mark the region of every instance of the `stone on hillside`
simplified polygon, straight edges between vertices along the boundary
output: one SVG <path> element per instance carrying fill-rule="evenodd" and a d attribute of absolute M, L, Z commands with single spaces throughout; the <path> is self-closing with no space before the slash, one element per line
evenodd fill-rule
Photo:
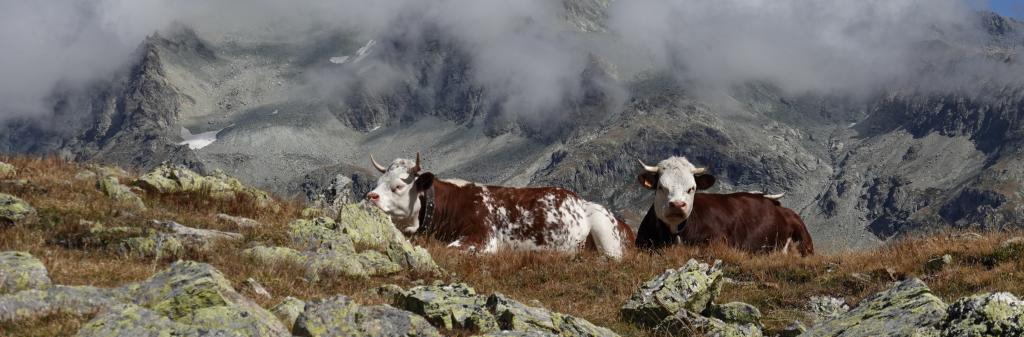
<path fill-rule="evenodd" d="M 113 166 L 95 165 L 88 165 L 89 170 L 102 177 L 109 176 L 120 178 L 129 178 L 130 174 L 122 168 Z"/>
<path fill-rule="evenodd" d="M 817 323 L 823 322 L 827 320 L 839 317 L 849 311 L 849 306 L 845 303 L 845 299 L 827 296 L 812 296 L 809 301 L 807 307 L 808 311 Z"/>
<path fill-rule="evenodd" d="M 190 261 L 178 261 L 132 289 L 132 298 L 135 303 L 161 314 L 176 322 L 187 324 L 201 328 L 222 329 L 249 336 L 285 336 L 289 335 L 287 330 L 275 316 L 235 291 L 228 280 L 218 271 L 209 265 Z"/>
<path fill-rule="evenodd" d="M 962 336 L 1024 336 L 1024 302 L 1012 294 L 1003 292 L 976 295 L 963 298 L 951 304 L 947 312 L 947 319 L 943 322 L 942 337 Z"/>
<path fill-rule="evenodd" d="M 242 228 L 255 228 L 262 227 L 262 224 L 257 221 L 253 219 L 220 213 L 216 215 L 217 219 L 225 222 L 232 223 Z"/>
<path fill-rule="evenodd" d="M 949 254 L 945 254 L 941 256 L 933 258 L 929 260 L 924 264 L 923 268 L 926 273 L 936 273 L 941 271 L 953 263 L 953 257 Z"/>
<path fill-rule="evenodd" d="M 546 332 L 530 331 L 503 331 L 499 332 L 496 332 L 473 336 L 474 337 L 558 337 L 558 335 Z"/>
<path fill-rule="evenodd" d="M 684 310 L 698 313 L 703 312 L 720 292 L 722 281 L 721 261 L 717 261 L 711 266 L 691 259 L 681 268 L 668 270 L 646 283 L 636 292 L 632 296 L 621 309 L 622 314 L 626 320 L 644 326 L 654 326 L 660 324 L 664 319 Z"/>
<path fill-rule="evenodd" d="M 324 217 L 310 219 L 299 219 L 292 221 L 289 225 L 289 234 L 292 240 L 294 246 L 302 250 L 308 250 L 312 251 L 327 250 L 347 252 L 355 253 L 355 247 L 352 239 L 338 230 L 338 225 L 333 219 Z"/>
<path fill-rule="evenodd" d="M 945 315 L 947 306 L 919 279 L 913 278 L 901 282 L 891 289 L 873 295 L 863 300 L 854 308 L 841 316 L 818 324 L 810 328 L 803 336 L 842 336 L 846 337 L 861 336 L 918 336 L 939 324 Z"/>
<path fill-rule="evenodd" d="M 794 321 L 794 322 L 785 327 L 778 337 L 796 337 L 806 332 L 807 330 L 806 326 L 802 322 L 798 321 Z"/>
<path fill-rule="evenodd" d="M 497 317 L 499 326 L 504 330 L 546 332 L 566 336 L 618 337 L 617 334 L 606 328 L 596 326 L 588 321 L 571 316 L 549 311 L 547 309 L 531 307 L 510 299 L 496 292 L 487 299 L 487 309 Z"/>
<path fill-rule="evenodd" d="M 993 253 L 993 258 L 997 261 L 1001 262 L 1018 261 L 1024 258 L 1024 237 L 1013 237 L 1002 242 L 999 247 L 996 248 Z"/>
<path fill-rule="evenodd" d="M 266 207 L 272 205 L 272 199 L 267 192 L 254 188 L 246 186 L 236 179 L 228 176 L 219 170 L 208 176 L 203 176 L 186 168 L 164 164 L 147 173 L 135 181 L 134 185 L 156 193 L 203 193 L 215 198 L 226 200 L 234 200 L 238 195 L 242 195 L 252 200 L 262 207 Z"/>
<path fill-rule="evenodd" d="M 181 242 L 171 234 L 159 232 L 153 229 L 132 227 L 107 227 L 97 224 L 93 224 L 83 242 L 87 245 L 105 248 L 122 254 L 143 257 L 166 258 L 177 258 L 182 256 L 184 252 L 184 247 Z"/>
<path fill-rule="evenodd" d="M 41 290 L 28 290 L 6 295 L 0 296 L 0 322 L 19 321 L 42 317 L 56 313 L 61 313 L 80 316 L 90 314 L 126 301 L 127 294 L 117 289 L 105 289 L 86 286 L 54 286 Z"/>
<path fill-rule="evenodd" d="M 370 306 L 364 307 L 342 296 L 338 296 L 322 300 L 306 303 L 304 310 L 298 317 L 294 326 L 294 335 L 310 337 L 351 336 L 383 337 L 388 336 L 440 336 L 439 332 L 424 319 L 409 312 L 386 306 Z"/>
<path fill-rule="evenodd" d="M 84 325 L 77 333 L 76 337 L 127 337 L 148 336 L 152 337 L 173 336 L 233 337 L 247 336 L 236 332 L 215 328 L 207 328 L 199 329 L 195 327 L 172 321 L 166 317 L 148 309 L 131 304 L 121 304 L 112 307 Z"/>
<path fill-rule="evenodd" d="M 8 251 L 6 252 L 0 252 L 0 295 L 12 293 L 32 289 L 44 289 L 51 286 L 51 281 L 48 275 L 46 267 L 40 261 L 30 254 L 25 252 Z"/>
<path fill-rule="evenodd" d="M 244 255 L 262 264 L 280 264 L 282 263 L 298 265 L 306 265 L 307 257 L 301 253 L 293 249 L 285 247 L 275 247 L 257 246 L 243 251 Z"/>
<path fill-rule="evenodd" d="M 246 285 L 249 286 L 252 291 L 256 294 L 268 299 L 273 297 L 259 282 L 252 278 L 248 278 L 246 281 Z"/>
<path fill-rule="evenodd" d="M 215 230 L 195 228 L 183 225 L 173 221 L 154 221 L 151 223 L 154 228 L 171 233 L 173 235 L 185 244 L 198 248 L 205 248 L 211 243 L 216 240 L 237 241 L 243 240 L 244 236 L 240 234 Z"/>
<path fill-rule="evenodd" d="M 738 302 L 731 302 L 720 305 L 713 305 L 708 308 L 707 312 L 708 316 L 717 318 L 727 323 L 740 324 L 751 324 L 763 329 L 761 322 L 762 315 L 758 308 L 746 303 Z"/>
<path fill-rule="evenodd" d="M 395 306 L 423 316 L 434 325 L 446 330 L 465 329 L 486 332 L 499 331 L 496 317 L 486 309 L 487 299 L 477 295 L 474 289 L 462 283 L 438 286 L 421 286 L 413 288 L 396 297 Z"/>
<path fill-rule="evenodd" d="M 23 220 L 27 217 L 35 214 L 36 210 L 30 205 L 21 199 L 9 194 L 0 193 L 0 225 L 8 224 L 12 224 Z"/>
<path fill-rule="evenodd" d="M 583 319 L 555 312 L 539 307 L 531 307 L 496 293 L 486 297 L 476 294 L 475 290 L 464 284 L 421 286 L 400 293 L 395 299 L 396 306 L 420 315 L 436 326 L 448 330 L 459 329 L 468 330 L 491 335 L 532 336 L 537 334 L 496 334 L 501 331 L 510 331 L 518 333 L 531 332 L 546 336 L 547 334 L 561 336 L 619 336 L 610 330 L 595 325 Z"/>
<path fill-rule="evenodd" d="M 716 318 L 707 317 L 692 313 L 688 310 L 682 310 L 667 318 L 655 327 L 656 331 L 673 336 L 688 336 L 725 337 L 759 337 L 763 336 L 761 329 L 757 326 L 753 324 L 730 324 Z"/>
<path fill-rule="evenodd" d="M 6 178 L 13 177 L 17 175 L 17 171 L 16 167 L 10 164 L 4 162 L 0 162 L 0 178 Z"/>
<path fill-rule="evenodd" d="M 292 330 L 298 317 L 298 316 L 303 313 L 305 306 L 305 302 L 296 298 L 290 296 L 285 298 L 271 309 L 271 312 L 281 320 L 288 329 Z"/>
<path fill-rule="evenodd" d="M 120 184 L 117 177 L 113 176 L 107 176 L 97 180 L 96 186 L 103 194 L 115 201 L 140 209 L 145 209 L 146 207 L 144 203 L 140 197 L 132 191 L 130 187 Z"/>

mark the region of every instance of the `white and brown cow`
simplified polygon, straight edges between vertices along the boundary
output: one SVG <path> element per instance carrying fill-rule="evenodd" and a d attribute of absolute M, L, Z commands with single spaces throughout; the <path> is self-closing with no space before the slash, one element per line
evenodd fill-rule
<path fill-rule="evenodd" d="M 425 233 L 454 247 L 490 253 L 502 249 L 549 250 L 567 252 L 575 252 L 586 244 L 589 238 L 599 252 L 616 259 L 622 256 L 624 248 L 634 240 L 633 231 L 602 206 L 585 200 L 565 189 L 549 187 L 537 188 L 518 188 L 481 185 L 460 180 L 436 178 L 432 173 L 421 173 L 420 158 L 418 153 L 416 160 L 396 159 L 388 168 L 376 162 L 371 155 L 371 164 L 384 175 L 379 178 L 376 188 L 367 194 L 367 198 L 391 217 L 393 223 L 406 234 Z"/>
<path fill-rule="evenodd" d="M 637 248 L 658 248 L 682 242 L 692 244 L 725 243 L 741 249 L 753 252 L 763 252 L 779 250 L 786 252 L 793 243 L 801 255 L 812 255 L 814 251 L 812 239 L 800 216 L 790 209 L 783 207 L 777 199 L 782 195 L 774 196 L 756 192 L 723 194 L 697 193 L 711 187 L 715 181 L 714 177 L 706 173 L 706 169 L 696 167 L 684 157 L 671 157 L 662 161 L 656 166 L 650 166 L 640 162 L 642 170 L 637 180 L 646 188 L 655 190 L 654 201 L 638 230 L 636 244 Z"/>

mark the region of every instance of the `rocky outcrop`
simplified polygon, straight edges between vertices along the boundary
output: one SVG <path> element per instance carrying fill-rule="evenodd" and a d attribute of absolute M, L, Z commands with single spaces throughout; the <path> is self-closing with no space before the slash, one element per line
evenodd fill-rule
<path fill-rule="evenodd" d="M 375 337 L 394 336 L 402 336 L 441 337 L 440 333 L 424 319 L 410 312 L 387 306 L 362 306 L 341 295 L 327 299 L 306 303 L 304 310 L 298 317 L 293 330 L 295 335 L 306 337 L 359 336 Z"/>
<path fill-rule="evenodd" d="M 992 336 L 1024 336 L 1024 301 L 1009 293 L 987 293 L 963 298 L 955 302 L 949 307 L 946 320 L 942 324 L 942 337 L 967 336 L 971 337 Z"/>
<path fill-rule="evenodd" d="M 43 274 L 34 276 L 38 280 L 34 288 L 0 296 L 0 320 L 7 321 L 36 318 L 56 313 L 62 313 L 81 316 L 101 312 L 98 316 L 83 327 L 79 336 L 191 335 L 204 330 L 214 336 L 290 336 L 287 330 L 272 314 L 238 293 L 224 276 L 210 265 L 188 261 L 178 261 L 144 281 L 110 289 L 81 286 L 48 286 L 48 280 L 44 280 L 45 271 L 28 256 L 18 253 L 3 253 L 5 263 L 0 266 L 0 275 Z M 12 260 L 23 261 L 19 263 L 7 263 Z M 21 285 L 18 289 L 29 288 Z"/>
<path fill-rule="evenodd" d="M 218 240 L 235 241 L 243 240 L 245 238 L 240 234 L 215 230 L 195 228 L 183 225 L 173 221 L 152 221 L 151 225 L 155 228 L 163 232 L 169 233 L 187 245 L 199 248 L 205 248 L 213 242 Z"/>
<path fill-rule="evenodd" d="M 807 305 L 807 310 L 814 322 L 821 322 L 842 316 L 844 314 L 850 310 L 849 306 L 846 304 L 845 299 L 827 296 L 812 296 Z"/>
<path fill-rule="evenodd" d="M 226 214 L 221 213 L 216 215 L 217 219 L 221 221 L 234 224 L 241 228 L 255 228 L 262 227 L 262 224 L 257 221 L 253 219 L 238 216 L 234 216 Z"/>
<path fill-rule="evenodd" d="M 722 285 L 722 273 L 720 260 L 710 266 L 691 259 L 687 264 L 678 269 L 666 271 L 643 285 L 638 291 L 634 293 L 621 310 L 623 316 L 626 320 L 640 325 L 653 327 L 661 323 L 664 319 L 684 310 L 696 313 L 702 313 L 719 293 Z"/>
<path fill-rule="evenodd" d="M 106 176 L 99 179 L 96 184 L 98 189 L 106 196 L 118 202 L 140 209 L 145 209 L 146 207 L 142 199 L 129 187 L 121 184 L 116 176 Z"/>
<path fill-rule="evenodd" d="M 941 299 L 931 293 L 930 289 L 920 279 L 909 279 L 898 284 L 893 288 L 874 295 L 863 300 L 856 307 L 840 316 L 815 325 L 800 336 L 841 336 L 845 337 L 864 336 L 919 336 L 932 330 L 942 322 L 947 306 Z"/>
<path fill-rule="evenodd" d="M 80 239 L 85 246 L 105 248 L 119 253 L 147 257 L 181 257 L 186 248 L 194 250 L 206 250 L 213 243 L 220 240 L 235 241 L 245 239 L 241 234 L 188 227 L 172 221 L 152 221 L 149 227 L 106 227 L 100 224 L 91 224 L 91 228 Z"/>
<path fill-rule="evenodd" d="M 25 252 L 0 252 L 0 295 L 33 289 L 44 289 L 50 287 L 51 281 L 48 276 L 46 268 L 40 261 L 30 254 Z"/>
<path fill-rule="evenodd" d="M 324 275 L 339 275 L 353 277 L 362 277 L 395 273 L 406 269 L 433 272 L 439 272 L 439 268 L 425 249 L 413 245 L 399 233 L 384 215 L 374 209 L 368 208 L 358 204 L 351 204 L 340 209 L 338 221 L 325 217 L 310 219 L 298 219 L 289 224 L 289 234 L 292 240 L 292 247 L 269 247 L 259 246 L 245 250 L 245 254 L 261 263 L 291 263 L 305 267 L 309 278 L 315 280 Z"/>
<path fill-rule="evenodd" d="M 26 202 L 19 198 L 8 194 L 0 193 L 0 225 L 9 224 L 13 224 L 25 219 L 25 218 L 35 214 L 36 210 Z"/>
<path fill-rule="evenodd" d="M 306 303 L 299 299 L 290 296 L 285 298 L 271 309 L 271 312 L 284 323 L 286 327 L 294 327 L 296 321 L 300 315 L 304 312 Z"/>
<path fill-rule="evenodd" d="M 484 333 L 488 336 L 544 336 L 548 335 L 567 336 L 619 336 L 610 330 L 593 324 L 586 320 L 540 308 L 528 306 L 498 293 L 487 296 L 478 295 L 474 289 L 464 284 L 452 284 L 450 285 L 420 286 L 402 292 L 395 296 L 394 305 L 425 317 L 434 326 L 448 330 L 462 329 Z"/>
<path fill-rule="evenodd" d="M 719 337 L 759 337 L 763 336 L 761 329 L 755 325 L 749 324 L 731 324 L 716 318 L 699 315 L 687 310 L 681 310 L 672 316 L 665 318 L 661 323 L 656 326 L 655 330 L 661 333 L 673 336 L 696 336 Z"/>
<path fill-rule="evenodd" d="M 240 196 L 255 202 L 260 206 L 267 207 L 272 204 L 272 200 L 268 192 L 244 185 L 238 180 L 225 174 L 219 170 L 208 176 L 201 175 L 187 168 L 165 164 L 155 168 L 136 180 L 133 184 L 151 192 L 164 194 L 171 193 L 200 193 L 207 194 L 212 197 L 227 200 L 233 200 Z"/>

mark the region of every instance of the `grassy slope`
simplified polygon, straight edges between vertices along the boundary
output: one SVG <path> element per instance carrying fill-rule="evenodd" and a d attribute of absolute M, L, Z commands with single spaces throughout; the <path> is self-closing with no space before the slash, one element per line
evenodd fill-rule
<path fill-rule="evenodd" d="M 963 233 L 946 233 L 927 237 L 902 240 L 874 250 L 804 258 L 783 255 L 753 256 L 723 247 L 702 248 L 679 247 L 656 254 L 633 253 L 620 262 L 611 262 L 588 252 L 576 257 L 534 252 L 505 252 L 493 255 L 472 255 L 443 247 L 441 243 L 419 239 L 431 251 L 439 264 L 456 275 L 443 281 L 465 281 L 481 292 L 500 292 L 525 302 L 537 300 L 550 309 L 576 315 L 610 328 L 625 336 L 653 336 L 651 332 L 633 327 L 619 319 L 618 309 L 639 285 L 668 268 L 680 267 L 688 258 L 725 260 L 728 277 L 736 281 L 726 285 L 719 302 L 742 301 L 756 305 L 765 315 L 769 332 L 779 330 L 794 319 L 805 319 L 800 311 L 811 295 L 841 296 L 851 303 L 886 287 L 890 281 L 909 276 L 921 277 L 946 300 L 981 291 L 1007 291 L 1024 295 L 1024 264 L 1018 256 L 1002 263 L 990 256 L 1000 241 L 1016 233 L 983 233 L 979 238 L 965 239 Z M 95 180 L 73 179 L 83 166 L 53 159 L 0 158 L 19 167 L 18 179 L 26 179 L 31 183 L 20 186 L 9 181 L 0 182 L 0 192 L 17 195 L 39 209 L 39 216 L 14 227 L 0 228 L 0 251 L 15 250 L 29 251 L 43 261 L 56 284 L 105 286 L 110 287 L 147 278 L 173 261 L 138 258 L 74 244 L 75 235 L 86 229 L 78 220 L 96 221 L 111 226 L 144 226 L 152 219 L 170 219 L 195 227 L 241 232 L 248 240 L 278 245 L 287 242 L 286 223 L 298 216 L 300 202 L 280 200 L 281 211 L 261 211 L 246 200 L 219 202 L 200 195 L 144 195 L 147 211 L 132 211 L 107 199 L 95 187 Z M 366 303 L 383 303 L 387 301 L 368 290 L 388 282 L 408 287 L 428 276 L 405 273 L 366 280 L 338 278 L 309 284 L 296 266 L 258 266 L 239 254 L 249 243 L 221 245 L 210 251 L 188 251 L 188 258 L 212 264 L 226 274 L 239 290 L 269 309 L 286 295 L 310 300 L 343 293 Z M 88 318 L 56 315 L 29 322 L 0 323 L 0 336 L 51 336 L 72 335 Z M 217 221 L 215 215 L 220 212 L 254 218 L 267 225 L 252 231 Z M 956 257 L 954 265 L 936 274 L 926 276 L 921 267 L 928 259 L 948 253 Z M 262 283 L 275 296 L 269 300 L 255 295 L 243 282 L 251 277 Z"/>

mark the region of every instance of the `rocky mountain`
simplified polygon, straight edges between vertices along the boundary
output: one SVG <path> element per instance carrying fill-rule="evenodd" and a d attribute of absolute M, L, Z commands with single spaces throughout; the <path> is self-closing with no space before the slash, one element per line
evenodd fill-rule
<path fill-rule="evenodd" d="M 638 158 L 653 163 L 672 155 L 685 155 L 698 164 L 708 166 L 719 182 L 714 192 L 754 190 L 787 194 L 784 204 L 802 214 L 819 246 L 827 250 L 871 246 L 899 234 L 948 227 L 1011 228 L 1024 221 L 1024 196 L 1020 195 L 1024 156 L 1024 84 L 980 76 L 969 83 L 936 88 L 953 69 L 992 64 L 1019 68 L 1017 46 L 1024 41 L 1024 23 L 983 12 L 975 22 L 985 29 L 984 37 L 940 31 L 932 41 L 921 41 L 921 77 L 864 95 L 824 94 L 793 94 L 771 83 L 754 82 L 710 94 L 686 80 L 667 73 L 627 65 L 604 21 L 607 0 L 565 1 L 561 34 L 580 36 L 589 55 L 567 87 L 580 88 L 561 97 L 557 113 L 519 113 L 494 86 L 481 82 L 465 42 L 446 34 L 445 29 L 395 28 L 372 38 L 353 31 L 317 30 L 300 39 L 262 39 L 253 36 L 208 34 L 182 24 L 153 34 L 138 47 L 135 65 L 86 89 L 56 89 L 52 97 L 54 117 L 45 122 L 11 121 L 0 139 L 0 150 L 9 153 L 54 153 L 84 161 L 103 161 L 147 170 L 169 160 L 201 171 L 219 169 L 250 183 L 288 195 L 332 195 L 339 176 L 351 181 L 356 198 L 376 180 L 367 155 L 387 160 L 422 153 L 426 168 L 440 175 L 497 184 L 564 186 L 607 205 L 629 222 L 637 223 L 652 195 L 635 184 Z"/>

